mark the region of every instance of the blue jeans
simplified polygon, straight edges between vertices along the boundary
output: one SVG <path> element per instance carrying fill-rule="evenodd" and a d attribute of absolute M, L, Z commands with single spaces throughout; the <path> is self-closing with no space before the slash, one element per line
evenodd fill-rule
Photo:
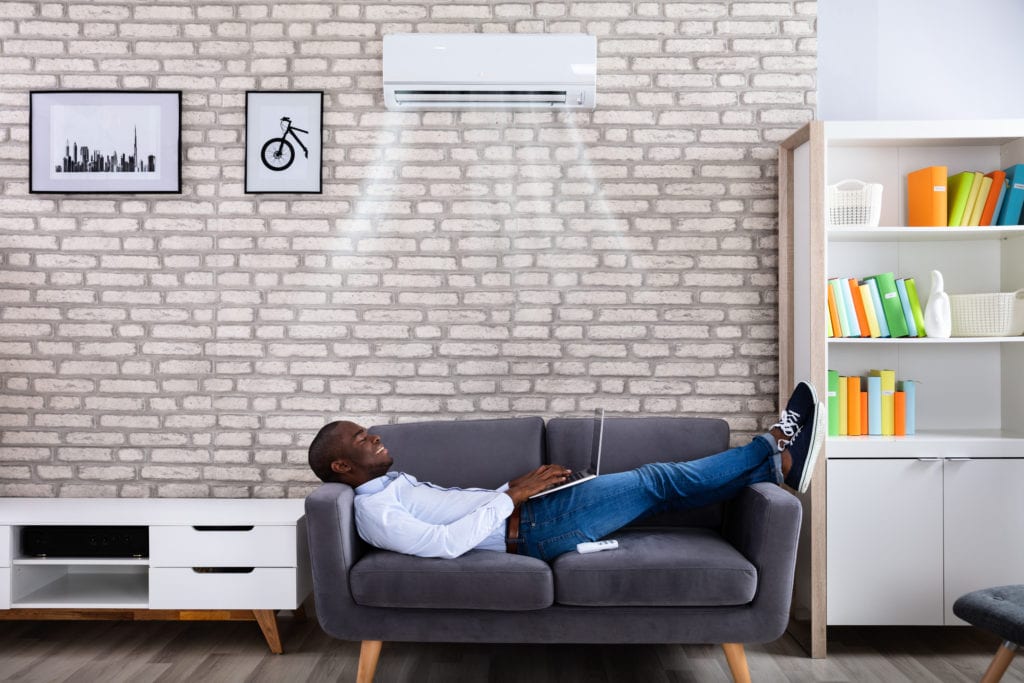
<path fill-rule="evenodd" d="M 766 434 L 757 437 L 748 445 L 692 461 L 648 464 L 629 471 L 601 476 L 569 488 L 527 501 L 522 505 L 519 535 L 519 553 L 547 560 L 574 549 L 579 542 L 598 540 L 637 519 L 657 512 L 701 507 L 730 499 L 746 486 L 761 482 L 782 482 L 781 461 L 775 439 Z"/>

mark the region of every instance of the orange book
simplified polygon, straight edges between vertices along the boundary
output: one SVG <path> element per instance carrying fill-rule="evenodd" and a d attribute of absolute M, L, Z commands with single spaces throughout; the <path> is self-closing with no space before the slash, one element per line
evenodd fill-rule
<path fill-rule="evenodd" d="M 832 328 L 834 333 L 833 337 L 844 337 L 845 333 L 840 325 L 840 321 L 836 307 L 836 304 L 833 290 L 831 286 L 826 285 L 827 295 L 827 302 L 829 315 L 832 323 Z"/>
<path fill-rule="evenodd" d="M 861 392 L 860 388 L 861 380 L 860 376 L 848 376 L 847 381 L 848 409 L 848 428 L 847 432 L 849 436 L 859 436 L 864 433 L 861 428 L 861 405 L 860 396 Z"/>
<path fill-rule="evenodd" d="M 896 391 L 894 394 L 894 435 L 899 436 L 906 436 L 906 393 L 902 391 Z"/>
<path fill-rule="evenodd" d="M 948 167 L 944 166 L 930 166 L 907 174 L 908 226 L 921 227 L 946 226 L 948 221 L 947 192 Z"/>
<path fill-rule="evenodd" d="M 982 213 L 979 225 L 984 226 L 992 225 L 994 211 L 1005 183 L 1006 173 L 1002 171 L 993 171 L 985 176 L 992 178 L 992 185 Z"/>
<path fill-rule="evenodd" d="M 861 429 L 862 435 L 869 435 L 868 395 L 867 391 L 861 391 L 860 395 L 861 415 Z"/>
<path fill-rule="evenodd" d="M 860 337 L 871 337 L 869 324 L 864 307 L 857 280 L 853 278 L 850 278 L 845 282 L 850 290 L 859 326 L 861 333 Z"/>

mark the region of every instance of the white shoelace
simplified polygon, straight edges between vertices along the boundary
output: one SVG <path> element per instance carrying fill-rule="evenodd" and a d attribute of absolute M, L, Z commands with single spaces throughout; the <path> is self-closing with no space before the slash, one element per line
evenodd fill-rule
<path fill-rule="evenodd" d="M 780 415 L 780 420 L 771 427 L 778 428 L 788 439 L 778 439 L 778 446 L 780 451 L 784 450 L 789 447 L 795 437 L 800 430 L 799 419 L 799 414 L 791 410 L 783 410 Z"/>

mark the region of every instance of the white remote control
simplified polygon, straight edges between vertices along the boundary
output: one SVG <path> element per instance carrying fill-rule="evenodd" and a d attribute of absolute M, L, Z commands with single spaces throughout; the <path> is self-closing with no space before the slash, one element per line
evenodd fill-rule
<path fill-rule="evenodd" d="M 602 540 L 604 541 L 590 542 L 585 542 L 577 544 L 577 551 L 581 554 L 593 553 L 605 550 L 611 550 L 619 548 L 617 540 Z"/>

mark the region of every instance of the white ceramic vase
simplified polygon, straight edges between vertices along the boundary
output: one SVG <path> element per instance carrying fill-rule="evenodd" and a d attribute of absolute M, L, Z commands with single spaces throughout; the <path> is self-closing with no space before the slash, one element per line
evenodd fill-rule
<path fill-rule="evenodd" d="M 944 290 L 944 282 L 942 274 L 936 270 L 931 270 L 931 291 L 925 308 L 924 317 L 926 336 L 940 338 L 949 338 L 951 334 L 951 314 L 949 297 Z"/>

